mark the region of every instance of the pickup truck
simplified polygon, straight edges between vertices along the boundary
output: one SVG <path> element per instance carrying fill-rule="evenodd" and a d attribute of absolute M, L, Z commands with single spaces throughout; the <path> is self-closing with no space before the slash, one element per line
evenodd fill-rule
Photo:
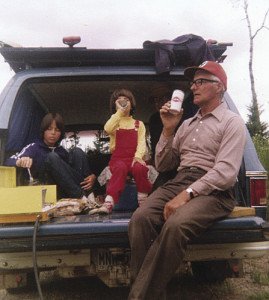
<path fill-rule="evenodd" d="M 93 140 L 92 146 L 83 147 L 88 152 L 97 176 L 107 163 L 109 155 L 105 146 L 107 141 L 103 131 L 103 126 L 110 115 L 109 108 L 109 98 L 113 90 L 121 86 L 130 89 L 135 95 L 137 102 L 136 118 L 142 120 L 148 129 L 149 118 L 155 110 L 151 94 L 153 89 L 166 84 L 171 91 L 178 89 L 184 90 L 186 96 L 183 105 L 185 118 L 194 115 L 197 110 L 193 103 L 187 80 L 183 75 L 184 68 L 194 64 L 188 48 L 185 44 L 173 46 L 173 61 L 168 72 L 159 73 L 156 69 L 156 49 L 146 47 L 139 49 L 89 49 L 72 45 L 72 40 L 68 46 L 53 48 L 30 48 L 2 46 L 0 52 L 15 74 L 0 94 L 0 165 L 4 165 L 6 159 L 37 138 L 40 120 L 48 111 L 59 112 L 64 118 L 67 130 L 80 145 L 83 137 Z M 40 223 L 37 228 L 36 223 L 13 223 L 0 225 L 0 288 L 9 289 L 24 286 L 33 274 L 35 265 L 34 252 L 38 272 L 55 269 L 62 277 L 97 276 L 110 287 L 129 285 L 129 267 L 130 251 L 127 230 L 132 211 L 137 207 L 135 185 L 131 182 L 127 184 L 119 205 L 111 215 L 79 215 L 56 217 Z M 269 252 L 269 227 L 267 213 L 268 198 L 266 192 L 267 173 L 260 162 L 249 133 L 243 159 L 235 189 L 236 200 L 239 207 L 252 207 L 255 213 L 248 216 L 232 216 L 217 222 L 201 236 L 190 244 L 185 259 L 192 268 L 193 274 L 209 280 L 222 280 L 229 276 L 242 276 L 242 260 L 248 258 L 259 258 Z M 216 61 L 223 61 L 228 44 L 207 44 Z M 223 99 L 232 111 L 239 113 L 230 95 L 226 92 Z M 18 175 L 18 185 L 23 184 Z"/>

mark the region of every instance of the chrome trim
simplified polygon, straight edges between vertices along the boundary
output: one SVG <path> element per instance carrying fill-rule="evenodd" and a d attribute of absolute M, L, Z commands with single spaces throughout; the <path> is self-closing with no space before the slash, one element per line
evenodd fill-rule
<path fill-rule="evenodd" d="M 220 244 L 216 244 L 194 245 L 189 245 L 184 260 L 189 261 L 201 261 L 211 260 L 234 259 L 241 259 L 258 258 L 262 257 L 268 253 L 269 249 L 269 241 L 263 241 L 261 242 L 238 243 Z"/>
<path fill-rule="evenodd" d="M 249 177 L 253 176 L 262 177 L 266 177 L 266 179 L 268 178 L 268 174 L 267 171 L 246 171 L 246 176 Z"/>

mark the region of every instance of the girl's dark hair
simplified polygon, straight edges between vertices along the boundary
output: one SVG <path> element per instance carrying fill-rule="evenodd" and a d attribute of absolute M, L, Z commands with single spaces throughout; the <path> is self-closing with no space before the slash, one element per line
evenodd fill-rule
<path fill-rule="evenodd" d="M 59 130 L 60 130 L 61 134 L 58 143 L 64 138 L 65 131 L 64 126 L 64 122 L 62 116 L 58 113 L 49 113 L 45 115 L 41 122 L 40 129 L 40 133 L 42 140 L 44 137 L 44 132 L 50 127 L 51 123 L 55 120 L 56 125 Z"/>
<path fill-rule="evenodd" d="M 130 115 L 134 115 L 136 106 L 136 103 L 135 98 L 131 91 L 127 89 L 116 89 L 112 94 L 110 100 L 110 109 L 113 115 L 116 111 L 116 108 L 115 101 L 121 96 L 127 97 L 129 100 L 131 104 L 131 106 Z"/>

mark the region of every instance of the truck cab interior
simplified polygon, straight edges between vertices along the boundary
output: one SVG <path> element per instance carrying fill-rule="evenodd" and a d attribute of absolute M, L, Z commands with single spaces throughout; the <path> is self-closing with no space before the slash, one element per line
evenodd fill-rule
<path fill-rule="evenodd" d="M 85 138 L 85 132 L 89 133 L 89 140 L 98 131 L 102 131 L 105 123 L 111 115 L 109 104 L 110 97 L 114 90 L 118 88 L 126 88 L 131 90 L 135 96 L 136 100 L 136 109 L 135 118 L 142 120 L 147 128 L 150 116 L 156 111 L 154 100 L 151 93 L 159 86 L 166 86 L 171 96 L 174 89 L 181 89 L 185 91 L 185 99 L 183 103 L 184 113 L 183 120 L 195 114 L 197 108 L 192 102 L 192 96 L 189 90 L 187 81 L 181 81 L 177 78 L 169 81 L 157 81 L 147 77 L 141 77 L 138 79 L 131 76 L 124 76 L 115 79 L 113 75 L 106 78 L 96 76 L 95 78 L 84 76 L 72 76 L 67 78 L 47 77 L 49 78 L 37 78 L 26 80 L 18 92 L 13 107 L 9 123 L 9 133 L 7 140 L 5 158 L 11 154 L 19 151 L 26 145 L 36 140 L 39 136 L 39 125 L 44 115 L 48 112 L 58 112 L 63 116 L 66 127 L 66 132 L 84 136 L 84 144 L 88 142 Z"/>

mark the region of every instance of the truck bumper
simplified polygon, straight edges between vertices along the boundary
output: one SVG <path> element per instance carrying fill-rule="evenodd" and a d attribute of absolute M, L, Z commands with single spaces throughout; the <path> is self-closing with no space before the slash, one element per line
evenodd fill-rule
<path fill-rule="evenodd" d="M 261 242 L 235 243 L 223 244 L 207 244 L 201 245 L 197 244 L 193 245 L 189 245 L 188 250 L 185 257 L 185 260 L 190 261 L 201 261 L 231 259 L 245 259 L 258 258 L 263 256 L 269 252 L 269 241 L 263 241 Z"/>
<path fill-rule="evenodd" d="M 41 251 L 37 252 L 37 263 L 39 272 L 52 269 L 57 270 L 59 276 L 64 277 L 97 276 L 107 285 L 111 287 L 124 286 L 128 286 L 130 282 L 130 270 L 129 266 L 130 258 L 130 248 L 95 248 L 91 249 L 75 250 Z M 269 252 L 269 240 L 262 242 L 241 243 L 221 244 L 201 244 L 189 245 L 185 257 L 185 262 L 214 261 L 239 261 L 242 259 L 260 258 Z M 0 288 L 15 288 L 27 285 L 27 274 L 33 273 L 33 257 L 32 252 L 15 252 L 11 253 L 0 253 Z"/>
<path fill-rule="evenodd" d="M 199 244 L 189 245 L 184 260 L 189 261 L 202 261 L 215 260 L 238 259 L 249 259 L 262 257 L 269 252 L 269 241 L 264 241 L 260 242 L 241 243 L 219 244 Z M 41 251 L 37 252 L 37 263 L 40 270 L 45 269 L 61 267 L 90 266 L 92 253 L 104 256 L 104 252 L 106 252 L 106 260 L 102 259 L 102 264 L 106 265 L 114 260 L 109 257 L 117 253 L 129 255 L 129 248 L 97 248 L 93 249 L 74 250 L 70 251 L 66 250 L 52 251 Z M 17 253 L 13 252 L 14 253 L 0 253 L 0 274 L 14 270 L 23 269 L 31 269 L 33 266 L 32 252 L 21 252 Z M 97 265 L 100 260 L 97 259 Z"/>

